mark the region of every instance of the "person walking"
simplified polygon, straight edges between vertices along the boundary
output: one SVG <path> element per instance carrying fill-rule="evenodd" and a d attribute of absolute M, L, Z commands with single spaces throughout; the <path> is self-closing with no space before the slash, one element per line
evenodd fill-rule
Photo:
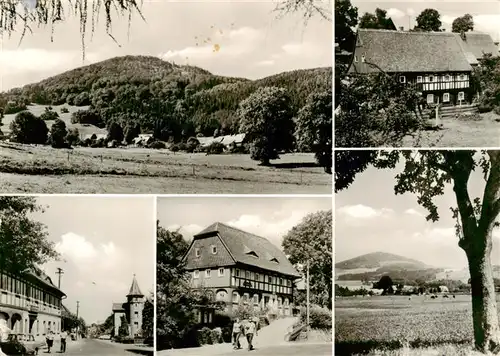
<path fill-rule="evenodd" d="M 233 341 L 233 348 L 236 349 L 241 349 L 240 339 L 242 330 L 242 326 L 240 322 L 239 318 L 236 318 L 233 325 L 232 337 Z"/>
<path fill-rule="evenodd" d="M 249 318 L 246 324 L 245 332 L 247 341 L 248 343 L 248 351 L 254 350 L 253 343 L 254 333 L 256 336 L 256 325 L 253 319 Z"/>
<path fill-rule="evenodd" d="M 60 348 L 60 352 L 63 353 L 66 351 L 66 339 L 68 335 L 66 331 L 62 331 L 60 335 L 60 340 L 61 344 Z"/>
<path fill-rule="evenodd" d="M 48 353 L 51 353 L 51 349 L 53 345 L 54 340 L 54 336 L 52 331 L 49 331 L 48 335 L 46 337 L 46 341 L 48 348 Z"/>

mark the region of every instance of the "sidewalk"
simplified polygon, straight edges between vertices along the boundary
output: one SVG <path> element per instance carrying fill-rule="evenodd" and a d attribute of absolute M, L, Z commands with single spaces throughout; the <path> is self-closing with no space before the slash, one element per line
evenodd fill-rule
<path fill-rule="evenodd" d="M 83 340 L 81 339 L 74 341 L 73 341 L 69 338 L 68 337 L 66 344 L 66 351 L 72 350 L 81 347 L 83 344 Z M 61 346 L 60 340 L 54 340 L 54 341 L 53 345 L 51 349 L 51 353 L 59 353 Z M 42 349 L 44 353 L 46 353 L 48 349 L 47 345 L 45 343 L 45 347 Z"/>
<path fill-rule="evenodd" d="M 136 344 L 126 344 L 115 342 L 108 340 L 96 339 L 92 339 L 99 342 L 115 346 L 116 347 L 121 348 L 125 350 L 144 351 L 147 351 L 154 352 L 154 347 L 146 346 L 148 345 Z"/>

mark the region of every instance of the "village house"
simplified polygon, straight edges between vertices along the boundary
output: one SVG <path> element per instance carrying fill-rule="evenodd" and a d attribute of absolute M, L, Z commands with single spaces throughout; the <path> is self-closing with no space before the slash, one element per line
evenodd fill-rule
<path fill-rule="evenodd" d="M 412 85 L 422 94 L 428 105 L 440 104 L 445 107 L 472 103 L 474 93 L 471 87 L 470 79 L 473 67 L 478 65 L 478 59 L 485 53 L 495 52 L 494 55 L 498 55 L 498 49 L 489 35 L 477 33 L 467 33 L 463 35 L 449 32 L 419 32 L 395 31 L 372 29 L 358 29 L 355 49 L 352 58 L 348 73 L 351 75 L 382 72 L 396 75 L 400 83 Z"/>
<path fill-rule="evenodd" d="M 113 303 L 112 308 L 114 325 L 113 336 L 119 336 L 119 331 L 122 321 L 122 317 L 124 317 L 128 324 L 128 337 L 138 337 L 142 336 L 143 311 L 145 302 L 144 296 L 140 289 L 134 274 L 132 283 L 127 296 L 127 301 L 122 303 Z"/>
<path fill-rule="evenodd" d="M 256 311 L 266 311 L 270 314 L 288 316 L 292 315 L 294 282 L 301 276 L 289 261 L 280 249 L 264 238 L 217 222 L 195 235 L 185 256 L 186 268 L 191 273 L 191 284 L 194 289 L 204 289 L 211 300 L 225 302 L 227 312 L 238 306 L 240 302 L 251 307 Z M 210 323 L 211 314 L 200 315 L 199 323 Z"/>
<path fill-rule="evenodd" d="M 24 273 L 14 274 L 4 271 L 0 271 L 0 322 L 12 330 L 12 333 L 17 335 L 18 340 L 26 340 L 30 334 L 37 340 L 43 340 L 50 330 L 57 334 L 61 332 L 61 318 L 62 300 L 66 296 L 52 281 L 43 271 L 37 269 L 28 271 Z"/>

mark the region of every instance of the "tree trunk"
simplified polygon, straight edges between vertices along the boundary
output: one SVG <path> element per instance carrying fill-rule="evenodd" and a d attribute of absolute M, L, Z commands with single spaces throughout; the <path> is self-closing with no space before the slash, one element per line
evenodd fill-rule
<path fill-rule="evenodd" d="M 496 297 L 491 264 L 490 255 L 491 250 L 488 248 L 475 249 L 473 252 L 471 247 L 467 253 L 471 281 L 472 311 L 475 346 L 478 350 L 484 353 L 490 352 L 497 353 L 500 351 L 500 330 L 497 309 Z M 479 239 L 477 235 L 475 241 L 484 239 Z"/>

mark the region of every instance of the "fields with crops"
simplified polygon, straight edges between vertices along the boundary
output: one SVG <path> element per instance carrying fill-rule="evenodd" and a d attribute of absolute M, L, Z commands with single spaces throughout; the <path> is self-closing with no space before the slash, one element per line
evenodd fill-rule
<path fill-rule="evenodd" d="M 384 354 L 396 354 L 400 350 L 406 347 L 413 349 L 431 347 L 445 347 L 442 345 L 453 345 L 468 348 L 473 340 L 471 299 L 471 295 L 456 295 L 456 297 L 432 299 L 428 296 L 396 296 L 362 297 L 336 298 L 335 303 L 335 355 L 349 355 L 366 354 L 379 355 L 382 349 Z M 500 295 L 496 300 L 500 303 Z"/>

